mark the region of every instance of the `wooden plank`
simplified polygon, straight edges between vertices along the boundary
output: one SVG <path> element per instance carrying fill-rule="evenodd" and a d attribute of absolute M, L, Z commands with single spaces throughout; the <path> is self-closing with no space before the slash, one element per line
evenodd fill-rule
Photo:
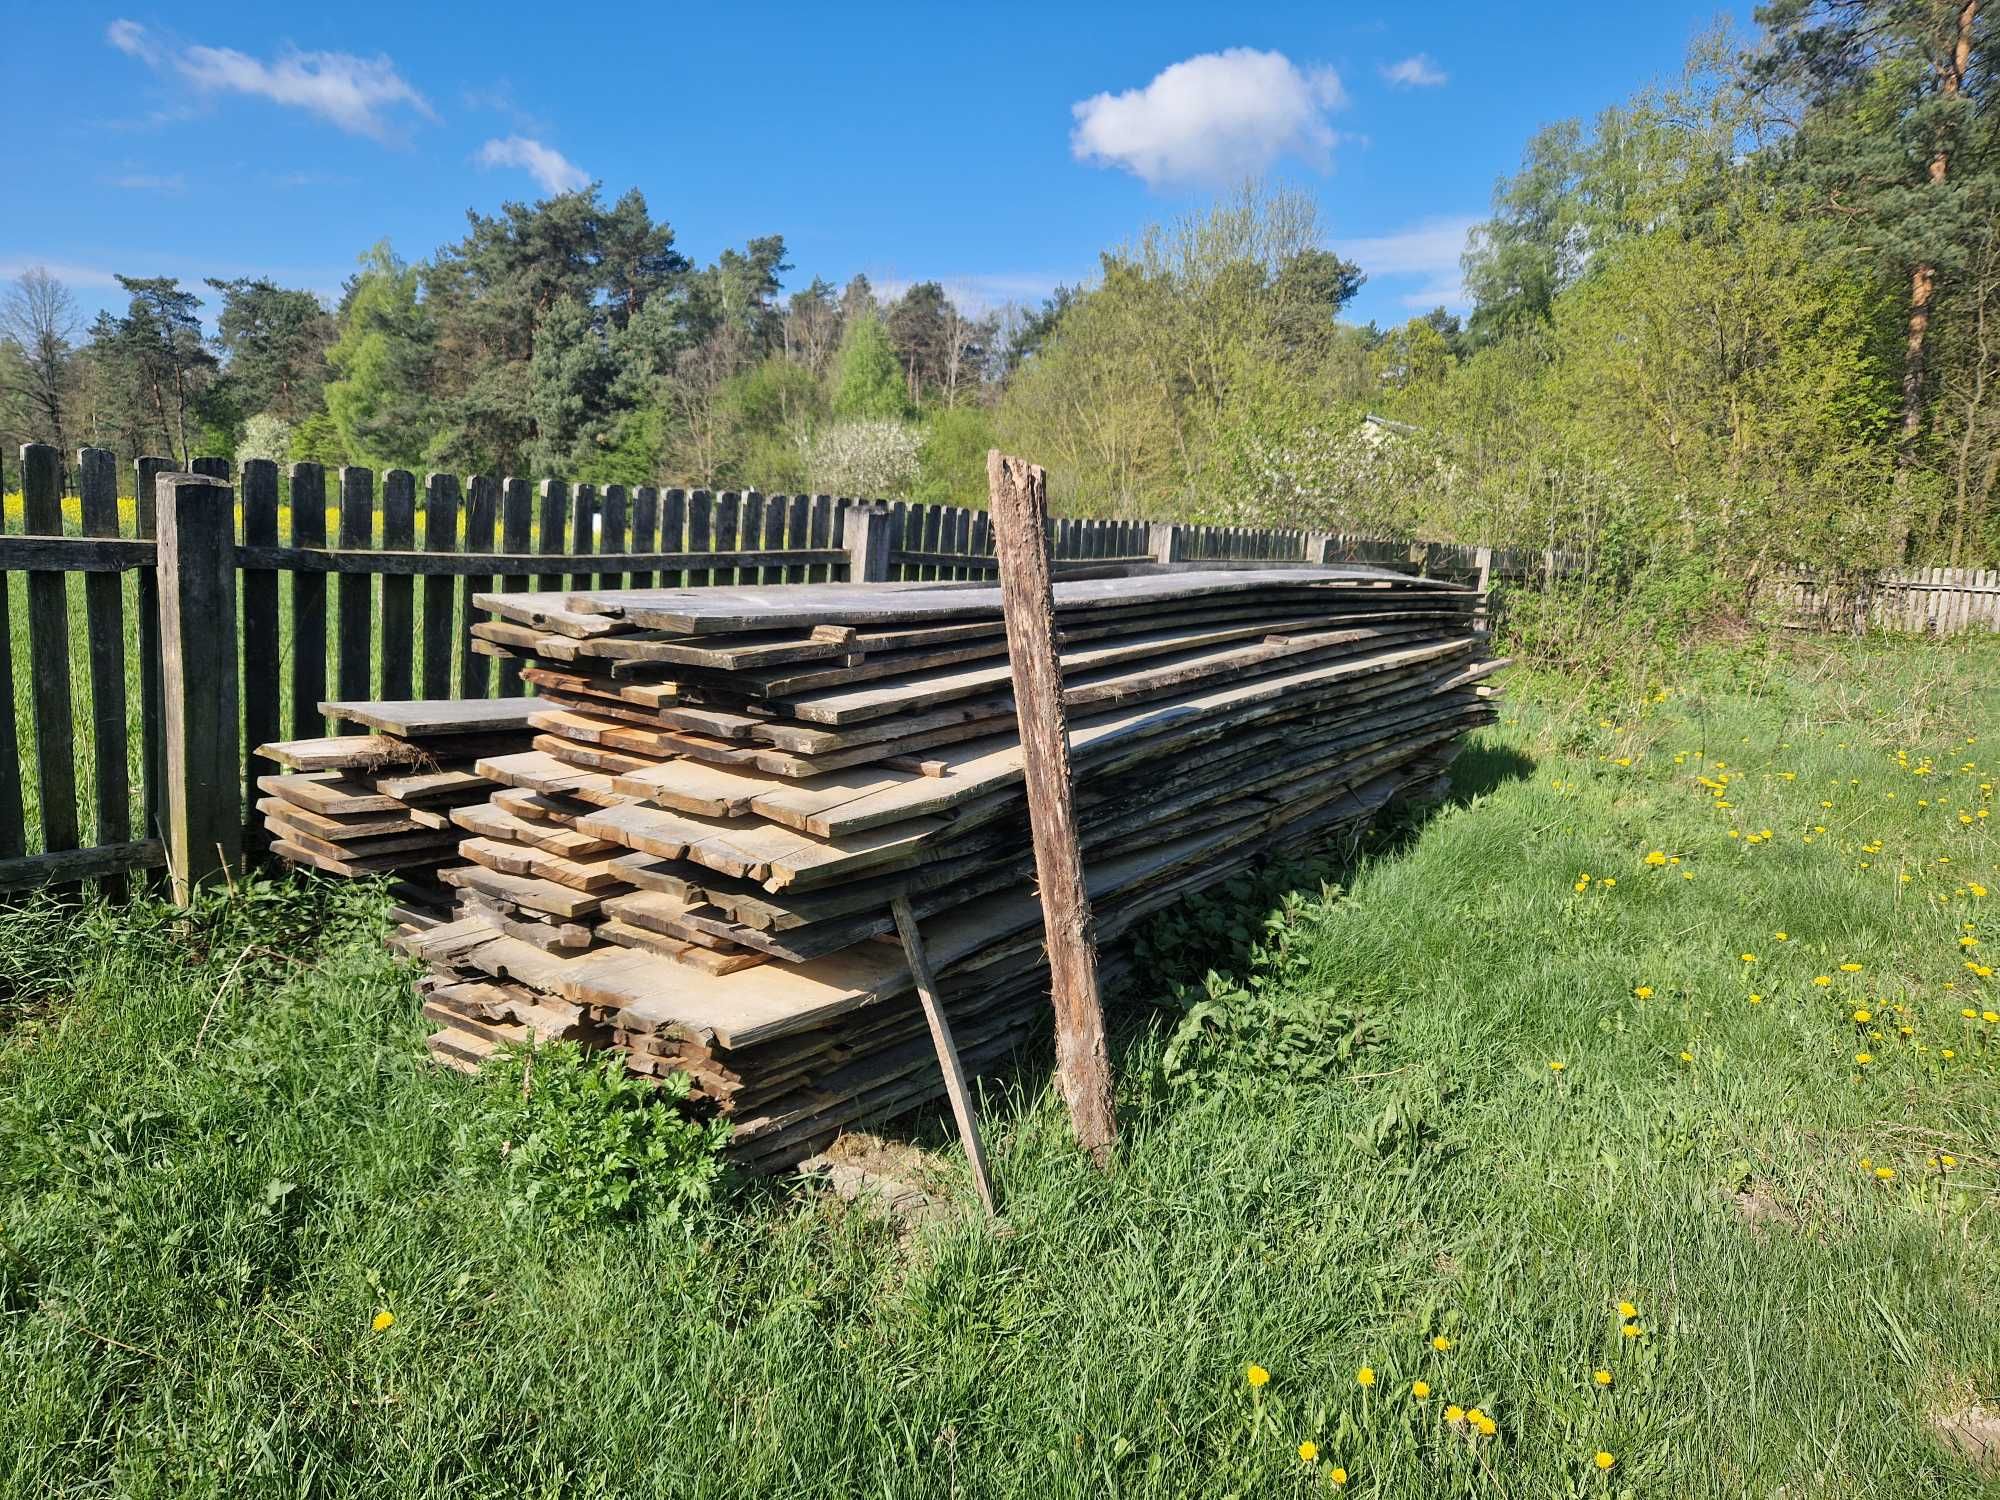
<path fill-rule="evenodd" d="M 1000 570 L 1039 891 L 1047 936 L 1059 1079 L 1079 1145 L 1101 1165 L 1107 1165 L 1117 1132 L 1107 1044 L 1098 987 L 1094 923 L 1077 830 L 1062 680 L 1055 635 L 1055 596 L 1045 539 L 1046 493 L 1044 470 L 993 451 L 988 457 L 989 501 L 1002 565 Z"/>
<path fill-rule="evenodd" d="M 642 553 L 657 550 L 660 522 L 660 496 L 656 486 L 642 485 L 633 490 L 631 500 L 631 545 L 633 550 Z M 627 575 L 630 587 L 641 588 L 651 586 L 657 577 L 652 571 L 636 571 Z M 677 547 L 679 540 L 677 534 L 673 545 Z"/>
<path fill-rule="evenodd" d="M 626 538 L 628 515 L 628 495 L 625 485 L 611 484 L 604 487 L 599 502 L 598 555 L 613 556 L 627 552 Z M 597 574 L 597 586 L 605 588 L 618 588 L 624 586 L 625 574 L 614 571 Z"/>
<path fill-rule="evenodd" d="M 167 849 L 176 903 L 187 905 L 195 886 L 235 869 L 241 861 L 242 819 L 236 654 L 216 647 L 236 630 L 233 496 L 228 487 L 190 476 L 167 476 L 160 481 L 158 504 L 164 702 L 166 719 Z"/>
<path fill-rule="evenodd" d="M 342 698 L 365 699 L 372 695 L 373 577 L 366 573 L 344 574 L 339 577 L 336 604 L 336 684 Z M 372 544 L 374 519 L 374 477 L 371 469 L 345 465 L 340 471 L 339 536 L 340 546 L 366 548 Z"/>
<path fill-rule="evenodd" d="M 384 575 L 381 580 L 380 621 L 381 646 L 379 697 L 403 700 L 413 695 L 415 678 L 414 583 L 412 577 Z M 391 469 L 384 478 L 382 501 L 382 545 L 388 549 L 406 551 L 414 548 L 416 520 L 415 476 L 406 469 Z"/>
<path fill-rule="evenodd" d="M 66 574 L 34 571 L 28 575 L 29 687 L 34 716 L 37 776 L 43 849 L 47 851 L 74 849 L 79 843 Z M 50 445 L 28 443 L 20 451 L 25 529 L 49 535 L 61 535 L 60 453 Z"/>
<path fill-rule="evenodd" d="M 12 891 L 50 885 L 67 885 L 90 879 L 121 880 L 126 874 L 162 868 L 165 863 L 164 846 L 156 838 L 25 856 L 0 857 L 0 891 Z"/>
<path fill-rule="evenodd" d="M 755 489 L 742 492 L 739 522 L 741 545 L 745 547 L 761 547 L 765 526 L 765 497 Z M 740 570 L 737 574 L 737 582 L 762 585 L 767 576 L 762 568 Z"/>
<path fill-rule="evenodd" d="M 114 573 L 152 564 L 154 549 L 149 542 L 138 540 L 57 536 L 0 536 L 0 571 L 40 571 L 72 573 Z"/>
<path fill-rule="evenodd" d="M 325 727 L 316 707 L 327 691 L 326 575 L 293 571 L 288 575 L 291 606 L 291 709 L 288 733 L 301 738 L 323 733 Z M 321 547 L 326 541 L 325 472 L 320 464 L 302 462 L 291 465 L 291 541 L 294 546 Z"/>
<path fill-rule="evenodd" d="M 320 708 L 333 720 L 359 724 L 413 741 L 436 740 L 456 735 L 488 734 L 520 731 L 525 739 L 527 722 L 540 706 L 524 701 L 461 699 L 430 699 L 422 700 L 340 700 L 324 702 Z"/>
<path fill-rule="evenodd" d="M 809 530 L 809 545 L 816 549 L 833 547 L 835 543 L 834 526 L 836 514 L 832 498 L 824 494 L 816 494 L 811 499 Z M 829 566 L 813 564 L 806 567 L 806 582 L 824 583 L 830 578 L 832 570 Z"/>
<path fill-rule="evenodd" d="M 812 521 L 811 502 L 806 495 L 790 496 L 787 502 L 788 514 L 786 534 L 791 547 L 798 548 L 811 545 L 809 538 Z M 806 583 L 808 570 L 804 563 L 792 564 L 786 571 L 784 581 L 792 583 Z"/>
<path fill-rule="evenodd" d="M 465 648 L 470 626 L 476 617 L 471 601 L 474 595 L 492 590 L 492 576 L 469 575 L 460 581 L 459 626 L 451 638 L 458 657 L 458 695 L 467 698 L 485 698 L 490 690 L 490 659 Z M 498 481 L 487 475 L 473 475 L 466 484 L 465 545 L 468 552 L 490 551 L 494 542 L 499 505 Z"/>
<path fill-rule="evenodd" d="M 124 597 L 122 580 L 116 574 L 90 574 L 84 578 L 87 650 L 91 686 L 93 787 L 96 810 L 94 838 L 98 846 L 127 844 L 134 838 L 131 823 L 128 716 L 126 695 Z M 85 448 L 79 453 L 77 475 L 83 531 L 93 536 L 117 536 L 119 529 L 116 457 L 109 449 Z M 105 877 L 102 890 L 111 899 L 122 899 L 127 889 L 122 873 Z M 275 715 L 276 682 L 272 683 L 273 711 Z"/>
<path fill-rule="evenodd" d="M 906 897 L 897 894 L 890 907 L 939 1062 L 947 1094 L 982 1205 L 989 1218 L 997 1215 L 997 1205 L 989 1167 L 979 1133 L 977 1120 L 958 1051 L 915 916 Z"/>
<path fill-rule="evenodd" d="M 596 523 L 598 516 L 598 501 L 595 485 L 580 482 L 574 488 L 573 497 L 570 554 L 578 558 L 587 558 L 595 552 Z M 582 590 L 592 587 L 593 575 L 583 572 L 573 572 L 568 576 L 571 590 Z"/>
<path fill-rule="evenodd" d="M 438 699 L 451 697 L 453 657 L 456 641 L 454 629 L 454 584 L 448 576 L 427 576 L 423 585 L 421 639 L 421 691 L 425 698 Z M 457 476 L 433 471 L 425 479 L 424 546 L 427 551 L 446 553 L 457 551 L 457 529 L 460 497 Z"/>
<path fill-rule="evenodd" d="M 503 482 L 501 501 L 502 547 L 506 552 L 521 553 L 528 551 L 531 543 L 533 512 L 533 498 L 530 484 L 526 479 L 510 477 Z M 504 697 L 518 697 L 524 690 L 517 661 L 502 661 L 498 668 L 498 691 Z M 529 590 L 529 580 L 522 576 L 510 576 L 502 580 L 501 592 L 517 593 Z M 468 629 L 471 618 L 468 613 Z"/>

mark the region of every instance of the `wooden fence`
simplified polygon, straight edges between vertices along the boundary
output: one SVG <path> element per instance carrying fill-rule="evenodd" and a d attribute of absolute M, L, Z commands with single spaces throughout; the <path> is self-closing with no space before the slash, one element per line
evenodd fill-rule
<path fill-rule="evenodd" d="M 518 668 L 469 650 L 478 592 L 907 579 L 979 581 L 998 570 L 986 513 L 956 506 L 498 478 L 342 468 L 246 461 L 233 489 L 227 460 L 197 458 L 186 476 L 158 457 L 136 461 L 133 502 L 120 501 L 114 455 L 86 448 L 74 469 L 80 499 L 63 500 L 57 451 L 31 444 L 21 449 L 22 531 L 0 535 L 0 618 L 9 626 L 0 671 L 0 891 L 97 879 L 115 891 L 174 862 L 177 881 L 234 858 L 249 838 L 258 778 L 277 769 L 252 753 L 260 743 L 328 734 L 323 699 L 520 696 Z M 1056 518 L 1050 535 L 1059 574 L 1146 565 L 1353 561 L 1481 583 L 1506 578 L 1541 584 L 1582 570 L 1574 554 L 1398 542 L 1280 529 Z"/>
<path fill-rule="evenodd" d="M 1948 635 L 2000 630 L 2000 570 L 1936 568 L 1825 579 L 1806 569 L 1786 568 L 1767 580 L 1761 592 L 1793 627 L 1863 633 L 1871 629 L 1889 632 Z"/>

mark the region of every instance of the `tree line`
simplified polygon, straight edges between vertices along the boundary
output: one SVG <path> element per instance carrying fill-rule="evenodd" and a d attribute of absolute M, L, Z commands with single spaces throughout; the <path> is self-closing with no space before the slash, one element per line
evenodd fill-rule
<path fill-rule="evenodd" d="M 859 493 L 980 504 L 985 449 L 998 442 L 1048 465 L 1056 504 L 1073 511 L 1571 548 L 1628 568 L 1659 557 L 1722 559 L 1739 575 L 1781 560 L 1848 566 L 2000 562 L 2000 141 L 1994 116 L 1995 35 L 1984 0 L 1774 0 L 1748 40 L 1717 32 L 1697 42 L 1681 75 L 1601 113 L 1538 131 L 1463 256 L 1468 316 L 1437 309 L 1390 328 L 1345 319 L 1362 272 L 1332 252 L 1310 196 L 1256 184 L 1102 254 L 1098 276 L 1029 307 L 970 312 L 932 281 L 883 296 L 862 277 L 788 290 L 785 240 L 767 235 L 697 266 L 636 190 L 607 205 L 598 186 L 469 217 L 466 237 L 417 262 L 375 245 L 333 302 L 256 277 L 206 283 L 218 310 L 206 334 L 197 293 L 168 278 L 120 277 L 128 306 L 82 327 L 61 284 L 30 272 L 0 304 L 0 428 L 19 438 L 185 457 L 196 452 L 612 481 Z"/>

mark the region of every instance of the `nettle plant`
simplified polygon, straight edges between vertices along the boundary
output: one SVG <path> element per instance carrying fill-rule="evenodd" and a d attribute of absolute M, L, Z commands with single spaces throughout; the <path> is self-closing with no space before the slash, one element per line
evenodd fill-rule
<path fill-rule="evenodd" d="M 689 1080 L 678 1072 L 654 1083 L 629 1074 L 617 1053 L 584 1054 L 574 1043 L 560 1042 L 533 1048 L 506 1049 L 487 1064 L 480 1093 L 484 1105 L 459 1132 L 461 1171 L 474 1178 L 497 1177 L 508 1186 L 510 1210 L 573 1225 L 650 1217 L 678 1219 L 711 1200 L 724 1177 L 720 1153 L 730 1134 L 725 1121 L 691 1119 L 679 1106 L 689 1092 Z"/>

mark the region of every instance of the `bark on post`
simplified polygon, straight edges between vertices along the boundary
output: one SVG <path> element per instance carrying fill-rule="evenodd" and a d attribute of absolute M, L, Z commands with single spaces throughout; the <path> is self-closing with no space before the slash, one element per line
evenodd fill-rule
<path fill-rule="evenodd" d="M 989 507 L 996 538 L 1003 609 L 1052 985 L 1058 1078 L 1079 1144 L 1104 1166 L 1117 1138 L 1106 1037 L 1098 988 L 1094 923 L 1087 892 L 1073 801 L 1073 780 L 1059 662 L 1047 530 L 1045 474 L 1041 468 L 991 450 L 988 457 Z"/>

